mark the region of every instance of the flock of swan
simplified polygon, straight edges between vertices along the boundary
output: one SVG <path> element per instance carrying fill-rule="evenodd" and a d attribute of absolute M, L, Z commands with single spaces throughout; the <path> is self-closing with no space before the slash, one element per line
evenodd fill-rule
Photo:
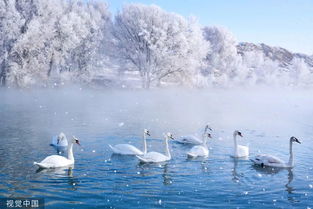
<path fill-rule="evenodd" d="M 130 144 L 118 144 L 113 146 L 109 145 L 114 154 L 125 155 L 132 155 L 137 157 L 140 162 L 145 163 L 158 163 L 168 161 L 172 159 L 169 147 L 169 140 L 174 140 L 174 139 L 171 133 L 164 134 L 164 141 L 165 151 L 164 153 L 154 152 L 147 152 L 147 136 L 150 136 L 149 130 L 144 129 L 143 140 L 143 151 Z M 53 168 L 66 167 L 74 165 L 73 145 L 76 144 L 80 145 L 79 141 L 75 136 L 70 140 L 67 139 L 64 133 L 60 133 L 57 137 L 53 137 L 51 145 L 58 147 L 68 147 L 68 156 L 66 157 L 59 155 L 52 155 L 47 157 L 39 163 L 35 162 L 33 163 L 40 168 Z M 175 140 L 177 143 L 194 145 L 186 154 L 188 158 L 207 157 L 209 156 L 208 139 L 212 138 L 211 133 L 212 129 L 207 124 L 201 137 L 194 135 L 183 136 Z M 294 167 L 294 158 L 292 146 L 294 142 L 301 143 L 296 137 L 292 136 L 290 139 L 289 152 L 290 155 L 288 163 L 273 155 L 265 154 L 258 155 L 251 159 L 250 160 L 256 165 L 264 167 L 289 168 Z M 233 134 L 234 144 L 234 152 L 230 155 L 234 158 L 241 158 L 249 156 L 249 147 L 240 145 L 237 142 L 237 136 L 243 137 L 242 133 L 236 129 Z"/>

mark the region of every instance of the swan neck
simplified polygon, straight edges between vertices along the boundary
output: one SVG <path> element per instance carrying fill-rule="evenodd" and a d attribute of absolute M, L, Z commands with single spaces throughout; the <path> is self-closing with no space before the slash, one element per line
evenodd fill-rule
<path fill-rule="evenodd" d="M 171 156 L 168 143 L 168 138 L 166 135 L 165 140 L 165 153 L 167 157 L 171 158 Z"/>
<path fill-rule="evenodd" d="M 74 161 L 73 150 L 73 142 L 71 142 L 68 149 L 68 158 L 69 160 Z"/>
<path fill-rule="evenodd" d="M 292 147 L 293 143 L 291 139 L 290 141 L 289 150 L 290 157 L 289 158 L 289 163 L 288 161 L 289 166 L 294 166 L 293 150 Z"/>
<path fill-rule="evenodd" d="M 207 128 L 205 128 L 203 132 L 203 134 L 204 136 L 207 131 Z"/>
<path fill-rule="evenodd" d="M 143 141 L 143 146 L 144 144 L 143 151 L 145 155 L 147 152 L 147 146 L 146 139 L 146 135 L 144 132 Z"/>
<path fill-rule="evenodd" d="M 236 138 L 237 134 L 235 133 L 233 134 L 234 144 L 234 148 L 235 156 L 239 155 L 238 154 L 238 150 L 237 137 Z"/>
<path fill-rule="evenodd" d="M 206 147 L 207 145 L 208 137 L 204 136 L 206 135 L 204 133 L 202 138 L 203 142 L 202 145 Z"/>

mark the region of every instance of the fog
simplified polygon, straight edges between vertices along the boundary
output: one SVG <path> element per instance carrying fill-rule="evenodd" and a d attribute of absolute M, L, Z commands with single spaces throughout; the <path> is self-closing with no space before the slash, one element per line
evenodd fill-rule
<path fill-rule="evenodd" d="M 200 129 L 207 123 L 211 125 L 214 130 L 230 134 L 236 129 L 269 134 L 273 136 L 307 135 L 312 133 L 312 109 L 313 99 L 309 90 L 274 89 L 247 89 L 243 90 L 199 89 L 172 89 L 146 90 L 104 90 L 86 89 L 78 87 L 71 88 L 34 90 L 1 90 L 0 113 L 0 123 L 2 128 L 19 128 L 19 125 L 26 125 L 33 129 L 39 129 L 43 132 L 50 135 L 62 131 L 74 134 L 79 133 L 85 136 L 92 133 L 99 134 L 123 136 L 123 137 L 141 135 L 142 128 L 149 128 L 155 137 L 161 137 L 163 132 L 171 131 L 176 136 L 188 133 L 192 133 Z M 24 124 L 10 124 L 16 120 L 12 116 L 20 118 L 18 122 Z"/>

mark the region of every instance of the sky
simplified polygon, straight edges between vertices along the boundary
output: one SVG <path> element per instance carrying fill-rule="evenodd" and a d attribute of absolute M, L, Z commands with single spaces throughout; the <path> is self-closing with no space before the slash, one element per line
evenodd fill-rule
<path fill-rule="evenodd" d="M 287 49 L 293 52 L 305 53 L 313 56 L 313 0 L 224 0 L 106 0 L 113 14 L 117 11 L 121 9 L 124 4 L 131 3 L 155 4 L 168 11 L 178 13 L 186 17 L 191 16 L 196 16 L 202 25 L 221 25 L 229 29 L 235 36 L 239 42 L 243 42 L 264 43 L 273 46 L 279 46 Z"/>

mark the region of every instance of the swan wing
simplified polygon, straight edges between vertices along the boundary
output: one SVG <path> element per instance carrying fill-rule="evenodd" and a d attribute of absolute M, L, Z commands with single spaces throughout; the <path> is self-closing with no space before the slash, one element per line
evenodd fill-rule
<path fill-rule="evenodd" d="M 65 136 L 63 139 L 59 140 L 59 144 L 58 141 L 58 136 L 53 136 L 52 139 L 51 145 L 56 146 L 68 146 L 68 142 Z"/>
<path fill-rule="evenodd" d="M 197 144 L 195 145 L 201 144 L 203 143 L 201 139 L 198 137 L 194 135 L 188 135 L 186 136 L 182 136 L 176 140 L 177 142 L 187 144 Z"/>
<path fill-rule="evenodd" d="M 62 139 L 61 141 L 60 139 L 58 146 L 68 146 L 68 142 L 67 139 Z"/>
<path fill-rule="evenodd" d="M 136 155 L 137 158 L 142 162 L 148 163 L 148 159 L 141 157 L 143 156 Z"/>
<path fill-rule="evenodd" d="M 120 144 L 113 146 L 109 145 L 113 152 L 117 154 L 126 155 L 143 155 L 144 153 L 140 150 L 134 146 L 129 144 Z"/>
<path fill-rule="evenodd" d="M 197 146 L 192 147 L 188 153 L 187 152 L 188 157 L 193 157 L 204 156 L 208 156 L 209 152 L 207 148 L 203 146 L 199 145 Z"/>
<path fill-rule="evenodd" d="M 52 155 L 47 157 L 39 163 L 34 162 L 36 163 L 33 164 L 40 166 L 39 167 L 47 168 L 64 167 L 73 164 L 74 162 L 69 160 L 65 157 L 58 155 Z"/>
<path fill-rule="evenodd" d="M 275 156 L 264 154 L 260 154 L 262 155 L 257 155 L 253 160 L 254 163 L 257 164 L 262 165 L 260 164 L 265 165 L 269 165 L 269 166 L 277 164 L 285 164 L 284 161 Z"/>
<path fill-rule="evenodd" d="M 150 152 L 146 154 L 140 157 L 141 156 L 137 156 L 138 159 L 143 162 L 161 162 L 169 160 L 170 158 L 165 155 L 161 153 L 155 152 Z"/>

